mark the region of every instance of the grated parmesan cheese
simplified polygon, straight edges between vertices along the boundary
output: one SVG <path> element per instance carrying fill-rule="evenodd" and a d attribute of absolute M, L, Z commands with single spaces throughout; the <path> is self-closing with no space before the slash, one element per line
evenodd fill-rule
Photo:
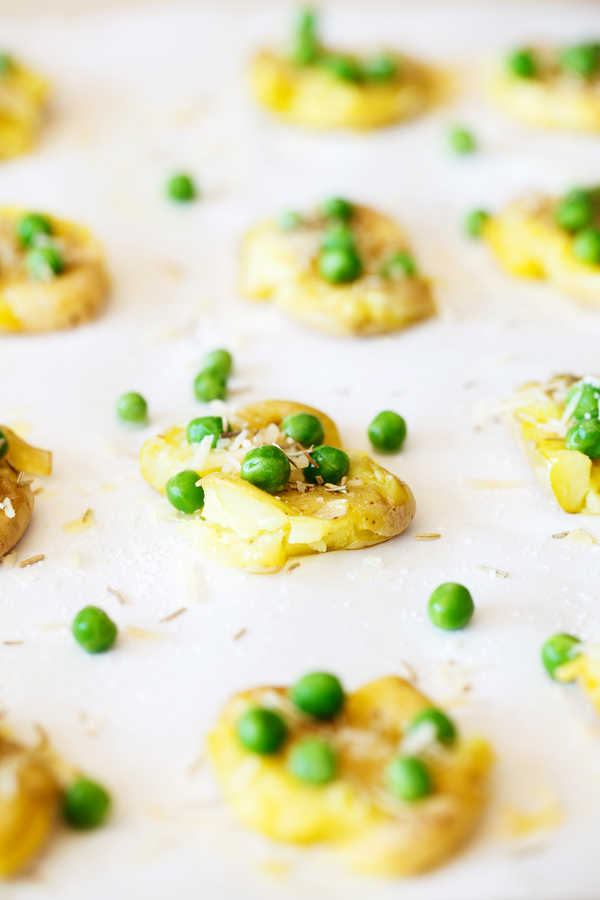
<path fill-rule="evenodd" d="M 6 497 L 4 501 L 0 503 L 0 507 L 4 512 L 7 518 L 10 519 L 14 518 L 16 514 L 11 501 L 9 497 Z"/>

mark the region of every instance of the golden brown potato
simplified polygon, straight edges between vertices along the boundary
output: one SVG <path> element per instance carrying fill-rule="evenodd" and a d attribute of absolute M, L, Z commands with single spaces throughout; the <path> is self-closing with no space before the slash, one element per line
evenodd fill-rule
<path fill-rule="evenodd" d="M 38 133 L 48 92 L 47 82 L 12 59 L 3 55 L 0 68 L 0 159 L 10 158 L 28 151 L 34 143 Z"/>
<path fill-rule="evenodd" d="M 342 853 L 351 867 L 365 873 L 384 875 L 412 875 L 440 865 L 460 847 L 475 828 L 487 798 L 487 778 L 492 759 L 491 749 L 482 739 L 458 737 L 450 746 L 442 744 L 431 729 L 408 735 L 409 726 L 416 715 L 432 706 L 429 700 L 401 678 L 389 677 L 370 683 L 347 697 L 341 713 L 330 722 L 311 718 L 294 706 L 285 688 L 258 688 L 240 693 L 228 702 L 208 740 L 209 755 L 227 800 L 241 822 L 275 840 L 301 844 L 327 842 Z M 247 710 L 258 707 L 274 710 L 282 716 L 289 732 L 281 749 L 268 755 L 252 752 L 243 745 L 237 733 L 238 720 Z M 287 767 L 296 742 L 307 736 L 324 738 L 335 752 L 337 776 L 326 784 L 316 785 L 300 781 Z M 399 753 L 418 756 L 427 767 L 434 787 L 431 793 L 412 803 L 398 799 L 389 789 L 385 779 L 386 766 Z"/>
<path fill-rule="evenodd" d="M 59 785 L 45 754 L 34 749 L 29 749 L 1 735 L 0 737 L 0 878 L 8 878 L 17 873 L 35 857 L 49 838 L 57 817 L 60 795 Z"/>
<path fill-rule="evenodd" d="M 73 327 L 94 318 L 104 305 L 109 285 L 101 247 L 85 228 L 70 222 L 47 216 L 52 228 L 51 242 L 63 255 L 65 267 L 60 274 L 37 279 L 29 274 L 26 264 L 27 250 L 22 245 L 16 233 L 16 223 L 24 214 L 23 210 L 3 208 L 0 212 L 0 332 L 41 332 Z"/>
<path fill-rule="evenodd" d="M 415 270 L 409 273 L 394 267 L 386 277 L 386 266 L 393 254 L 401 253 L 414 263 L 405 234 L 394 221 L 365 206 L 354 206 L 350 226 L 356 242 L 356 248 L 363 270 L 355 280 L 345 283 L 330 283 L 319 272 L 320 245 L 328 223 L 318 212 L 304 217 L 296 228 L 284 231 L 273 221 L 262 223 L 250 231 L 244 238 L 241 255 L 240 288 L 242 294 L 250 299 L 271 301 L 304 324 L 322 331 L 347 336 L 364 336 L 396 331 L 435 314 L 435 303 L 429 281 Z"/>
<path fill-rule="evenodd" d="M 48 451 L 40 450 L 29 445 L 6 426 L 0 426 L 0 558 L 7 554 L 16 544 L 28 526 L 33 511 L 34 499 L 30 484 L 22 476 L 40 474 L 47 475 L 51 473 L 51 455 Z"/>
<path fill-rule="evenodd" d="M 185 469 L 197 472 L 204 490 L 204 507 L 202 512 L 186 518 L 179 528 L 200 550 L 220 565 L 241 567 L 253 572 L 266 573 L 279 570 L 289 557 L 342 549 L 357 549 L 382 542 L 402 532 L 413 518 L 416 507 L 413 495 L 407 485 L 373 461 L 366 453 L 350 452 L 350 471 L 341 486 L 305 484 L 302 467 L 309 464 L 304 449 L 278 430 L 283 417 L 296 412 L 308 412 L 320 419 L 325 431 L 325 445 L 340 447 L 339 437 L 334 423 L 317 409 L 286 401 L 271 401 L 250 406 L 230 418 L 228 427 L 240 432 L 233 437 L 222 439 L 215 449 L 210 449 L 211 439 L 191 446 L 184 429 L 175 427 L 145 443 L 141 453 L 141 472 L 150 485 L 163 494 L 168 479 Z M 254 447 L 274 443 L 284 448 L 298 467 L 293 469 L 288 486 L 275 497 L 240 478 L 239 471 L 246 453 Z"/>

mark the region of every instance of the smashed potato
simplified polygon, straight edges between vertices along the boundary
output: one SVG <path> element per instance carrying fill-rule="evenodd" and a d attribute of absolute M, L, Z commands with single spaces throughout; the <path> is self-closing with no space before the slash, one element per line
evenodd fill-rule
<path fill-rule="evenodd" d="M 15 545 L 28 527 L 34 507 L 34 498 L 30 485 L 23 475 L 50 475 L 52 466 L 51 453 L 31 446 L 16 435 L 12 430 L 5 426 L 0 426 L 0 558 L 7 554 Z"/>
<path fill-rule="evenodd" d="M 513 117 L 531 126 L 565 130 L 596 132 L 600 131 L 600 69 L 597 45 L 583 45 L 564 49 L 538 47 L 520 51 L 510 56 L 504 64 L 496 66 L 489 79 L 489 92 L 492 99 L 506 112 Z"/>
<path fill-rule="evenodd" d="M 322 331 L 340 335 L 363 336 L 395 331 L 435 314 L 435 303 L 429 281 L 417 271 L 405 234 L 394 221 L 367 207 L 354 205 L 347 228 L 355 247 L 355 257 L 360 267 L 351 281 L 333 283 L 322 274 L 325 245 L 337 225 L 320 212 L 298 219 L 294 228 L 283 228 L 275 221 L 264 222 L 253 229 L 244 238 L 241 257 L 240 288 L 242 294 L 253 300 L 270 300 L 304 324 Z"/>
<path fill-rule="evenodd" d="M 0 159 L 10 158 L 26 152 L 33 146 L 42 120 L 43 110 L 48 92 L 48 85 L 46 81 L 27 69 L 3 52 L 0 56 Z"/>
<path fill-rule="evenodd" d="M 308 413 L 317 417 L 325 429 L 325 444 L 340 448 L 340 440 L 334 423 L 322 413 L 310 407 L 286 401 L 271 401 L 250 406 L 223 422 L 225 435 L 211 448 L 211 436 L 196 444 L 189 443 L 185 429 L 176 427 L 145 443 L 141 452 L 141 471 L 149 484 L 164 495 L 170 477 L 185 470 L 197 471 L 204 494 L 204 509 L 180 523 L 180 531 L 204 553 L 220 565 L 240 567 L 253 572 L 265 573 L 278 571 L 290 557 L 341 549 L 356 549 L 380 543 L 402 532 L 413 518 L 416 507 L 410 488 L 363 453 L 349 452 L 350 468 L 341 484 L 308 484 L 304 478 L 304 470 L 309 462 L 307 451 L 280 431 L 281 420 L 293 413 Z M 241 465 L 248 451 L 267 444 L 274 444 L 284 449 L 294 466 L 287 486 L 275 496 L 240 478 Z"/>
<path fill-rule="evenodd" d="M 49 216 L 41 216 L 48 224 L 49 234 L 40 235 L 30 246 L 24 246 L 18 235 L 18 224 L 27 215 L 23 210 L 4 208 L 0 211 L 0 332 L 42 332 L 73 327 L 94 318 L 103 306 L 108 291 L 109 283 L 101 247 L 84 227 Z M 54 274 L 49 268 L 33 270 L 30 261 L 32 251 L 48 247 L 59 255 L 62 270 Z"/>
<path fill-rule="evenodd" d="M 523 452 L 541 486 L 567 512 L 600 515 L 600 459 L 593 459 L 579 450 L 567 449 L 566 439 L 573 421 L 572 403 L 568 400 L 569 390 L 583 381 L 570 374 L 555 377 L 546 383 L 528 383 L 515 393 L 505 408 L 504 417 L 506 425 Z"/>
<path fill-rule="evenodd" d="M 60 792 L 58 781 L 44 753 L 35 749 L 26 748 L 0 734 L 0 878 L 10 877 L 26 866 L 41 849 L 51 834 L 59 808 Z"/>
<path fill-rule="evenodd" d="M 597 263 L 585 261 L 577 255 L 577 237 L 559 225 L 556 216 L 560 200 L 546 197 L 528 197 L 514 202 L 499 214 L 488 217 L 482 226 L 482 236 L 502 266 L 511 274 L 523 278 L 547 280 L 563 291 L 588 304 L 600 305 L 600 259 Z"/>
<path fill-rule="evenodd" d="M 240 693 L 228 702 L 208 740 L 208 752 L 227 800 L 241 822 L 275 840 L 303 844 L 328 842 L 344 855 L 349 865 L 360 872 L 382 875 L 412 875 L 438 866 L 453 854 L 473 831 L 487 798 L 487 777 L 492 761 L 491 749 L 481 738 L 457 739 L 449 746 L 441 744 L 426 726 L 418 736 L 409 727 L 417 715 L 433 707 L 426 697 L 401 678 L 387 677 L 372 683 L 347 696 L 341 713 L 329 721 L 314 719 L 297 708 L 284 688 L 258 688 Z M 268 754 L 249 751 L 239 738 L 238 723 L 245 712 L 256 707 L 276 711 L 285 723 L 287 735 L 279 750 Z M 419 755 L 431 776 L 431 792 L 415 802 L 400 799 L 389 789 L 385 774 L 387 765 L 400 751 Z M 314 784 L 299 779 L 290 768 L 290 758 L 299 741 L 309 736 L 324 739 L 335 753 L 336 774 L 328 783 Z"/>

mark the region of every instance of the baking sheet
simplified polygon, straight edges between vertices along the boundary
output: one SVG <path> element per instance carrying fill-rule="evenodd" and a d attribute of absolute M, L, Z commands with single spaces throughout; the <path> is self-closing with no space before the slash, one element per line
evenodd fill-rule
<path fill-rule="evenodd" d="M 544 285 L 520 284 L 499 272 L 483 247 L 461 237 L 460 219 L 473 206 L 497 207 L 528 188 L 556 191 L 599 178 L 598 137 L 530 132 L 487 106 L 477 91 L 477 67 L 486 53 L 533 38 L 567 41 L 600 34 L 600 9 L 586 4 L 495 4 L 329 7 L 324 29 L 331 39 L 351 46 L 390 43 L 462 70 L 466 91 L 450 106 L 407 125 L 367 135 L 307 133 L 272 121 L 251 104 L 243 84 L 246 61 L 258 44 L 281 41 L 287 22 L 280 6 L 179 8 L 175 3 L 75 17 L 2 18 L 3 43 L 53 80 L 53 116 L 35 153 L 0 168 L 1 200 L 87 222 L 105 244 L 114 287 L 109 309 L 95 324 L 64 334 L 0 338 L 3 373 L 0 419 L 55 453 L 55 473 L 44 484 L 30 528 L 18 546 L 18 560 L 44 552 L 44 563 L 0 572 L 1 619 L 0 642 L 0 701 L 9 724 L 27 738 L 39 723 L 63 756 L 110 787 L 116 802 L 111 825 L 90 835 L 61 834 L 29 876 L 0 891 L 1 900 L 194 897 L 254 900 L 309 898 L 444 900 L 591 900 L 598 897 L 600 805 L 600 725 L 577 691 L 550 683 L 539 663 L 540 644 L 557 629 L 598 640 L 599 548 L 549 537 L 580 526 L 600 540 L 600 522 L 564 513 L 545 497 L 500 424 L 480 414 L 523 381 L 562 372 L 598 371 L 599 313 L 583 310 Z M 450 864 L 428 876 L 404 881 L 369 880 L 347 874 L 327 852 L 277 847 L 233 824 L 202 756 L 202 741 L 227 696 L 249 685 L 289 682 L 308 669 L 336 671 L 349 689 L 388 673 L 405 673 L 408 663 L 433 699 L 448 704 L 461 729 L 488 736 L 498 755 L 490 813 L 474 842 Z M 409 422 L 405 450 L 385 463 L 410 484 L 417 498 L 418 514 L 407 534 L 371 550 L 306 558 L 292 573 L 261 577 L 215 568 L 179 538 L 165 502 L 140 477 L 136 455 L 147 436 L 199 414 L 190 386 L 205 351 L 221 344 L 233 350 L 236 364 L 231 400 L 239 404 L 280 396 L 313 404 L 334 417 L 348 446 L 367 449 L 366 426 L 380 408 L 395 407 Z M 303 208 L 335 192 L 374 205 L 406 224 L 422 269 L 435 279 L 444 314 L 404 333 L 367 341 L 338 340 L 304 330 L 269 307 L 242 301 L 235 288 L 237 243 L 246 226 L 285 207 Z M 446 579 L 467 584 L 478 610 L 470 628 L 454 636 L 433 629 L 425 612 L 430 590 Z M 83 654 L 68 633 L 73 615 L 89 602 L 104 607 L 122 629 L 118 648 L 98 659 Z M 143 431 L 124 432 L 114 420 L 114 401 L 125 390 L 139 390 L 148 398 L 152 423 Z M 196 174 L 203 198 L 188 209 L 175 208 L 162 198 L 165 178 L 179 168 Z M 507 833 L 507 806 L 561 816 L 560 824 L 519 841 Z M 455 159 L 444 148 L 445 129 L 457 121 L 475 130 L 482 151 L 470 159 Z M 65 534 L 60 526 L 93 508 L 97 525 L 82 535 Z M 464 482 L 469 478 L 518 481 L 506 490 L 474 490 Z M 440 541 L 416 542 L 413 531 L 439 531 Z M 477 566 L 504 569 L 507 579 L 492 578 Z M 169 622 L 160 621 L 183 607 L 188 611 Z M 107 587 L 127 598 L 122 606 Z"/>

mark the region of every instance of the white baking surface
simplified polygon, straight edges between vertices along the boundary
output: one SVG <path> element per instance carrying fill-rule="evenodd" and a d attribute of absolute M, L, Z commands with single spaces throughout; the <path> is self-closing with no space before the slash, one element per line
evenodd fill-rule
<path fill-rule="evenodd" d="M 549 537 L 579 525 L 600 539 L 600 521 L 566 514 L 545 497 L 499 422 L 478 423 L 477 406 L 506 396 L 515 385 L 559 372 L 599 371 L 600 314 L 582 310 L 544 285 L 521 284 L 500 273 L 482 246 L 462 238 L 459 221 L 472 206 L 496 207 L 530 187 L 556 191 L 600 177 L 598 137 L 538 134 L 508 120 L 474 93 L 409 125 L 367 135 L 306 133 L 273 121 L 251 104 L 244 87 L 245 61 L 258 45 L 283 39 L 287 18 L 277 6 L 181 8 L 174 5 L 109 12 L 72 19 L 3 17 L 2 41 L 54 82 L 53 117 L 35 153 L 0 168 L 1 201 L 49 211 L 88 223 L 105 244 L 115 289 L 105 316 L 86 327 L 62 334 L 0 338 L 3 379 L 0 422 L 29 424 L 29 440 L 54 451 L 55 471 L 37 502 L 31 526 L 18 546 L 18 560 L 44 552 L 46 560 L 32 568 L 0 570 L 0 641 L 24 641 L 16 646 L 0 645 L 0 700 L 8 723 L 26 737 L 39 722 L 63 756 L 110 787 L 117 805 L 110 825 L 90 835 L 60 834 L 29 876 L 0 890 L 2 900 L 199 897 L 209 900 L 389 900 L 597 900 L 600 889 L 600 727 L 578 690 L 552 684 L 538 662 L 544 638 L 559 629 L 598 639 L 600 549 Z M 404 672 L 404 662 L 414 667 L 424 690 L 441 703 L 455 699 L 462 678 L 471 688 L 452 710 L 462 729 L 487 735 L 497 751 L 494 798 L 481 832 L 465 851 L 436 873 L 402 882 L 369 880 L 348 874 L 328 852 L 279 848 L 235 825 L 205 764 L 196 765 L 207 732 L 229 694 L 253 684 L 288 683 L 306 670 L 323 667 L 337 672 L 350 690 L 381 675 Z M 290 574 L 259 576 L 218 569 L 180 540 L 166 506 L 141 479 L 136 458 L 144 438 L 202 412 L 190 389 L 204 352 L 221 344 L 233 349 L 236 363 L 232 399 L 239 403 L 282 396 L 314 404 L 335 418 L 347 445 L 367 449 L 366 426 L 376 411 L 392 406 L 406 417 L 410 434 L 402 453 L 386 462 L 413 487 L 419 511 L 408 533 L 374 549 L 307 558 Z M 367 341 L 338 340 L 297 327 L 268 306 L 251 305 L 235 293 L 236 249 L 243 230 L 259 218 L 339 192 L 380 208 L 406 223 L 423 270 L 435 279 L 445 315 L 400 334 Z M 530 39 L 574 40 L 600 34 L 600 10 L 587 5 L 469 5 L 380 7 L 371 2 L 362 9 L 329 8 L 326 33 L 350 44 L 393 43 L 438 62 L 460 63 L 473 86 L 482 53 Z M 447 579 L 469 586 L 478 609 L 469 629 L 454 635 L 434 630 L 425 613 L 430 590 Z M 89 602 L 104 607 L 122 629 L 117 649 L 97 659 L 82 652 L 67 630 L 74 614 Z M 554 799 L 563 812 L 563 824 L 524 843 L 507 836 L 503 812 L 510 803 L 531 811 Z M 148 398 L 152 422 L 143 432 L 125 432 L 114 420 L 114 399 L 125 390 L 139 390 Z M 162 198 L 165 177 L 181 167 L 195 173 L 204 197 L 190 208 L 175 208 Z M 471 159 L 453 159 L 444 146 L 445 129 L 454 121 L 474 128 L 482 151 Z M 81 536 L 65 534 L 60 525 L 93 508 L 97 525 Z M 523 483 L 508 490 L 473 490 L 466 478 L 515 479 Z M 440 531 L 437 542 L 416 542 L 412 531 Z M 509 578 L 490 578 L 478 565 L 506 570 Z M 156 639 L 129 636 L 127 626 L 148 630 Z M 167 624 L 159 621 L 183 606 L 188 611 Z M 125 607 L 106 591 L 109 586 L 124 594 Z"/>

